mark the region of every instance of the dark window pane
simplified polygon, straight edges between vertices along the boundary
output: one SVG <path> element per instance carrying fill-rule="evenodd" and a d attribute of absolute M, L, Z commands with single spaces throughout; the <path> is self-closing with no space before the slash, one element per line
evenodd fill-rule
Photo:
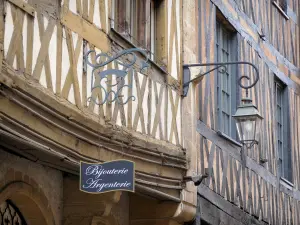
<path fill-rule="evenodd" d="M 232 106 L 235 105 L 235 98 L 231 97 L 234 90 L 232 90 L 231 83 L 234 82 L 235 76 L 233 76 L 232 72 L 228 66 L 227 72 L 222 73 L 223 69 L 218 70 L 216 81 L 217 79 L 217 109 L 219 114 L 218 119 L 218 129 L 229 136 L 236 138 L 232 132 L 231 134 L 231 126 L 235 124 L 232 121 Z M 230 54 L 230 46 L 237 45 L 234 42 L 233 44 L 232 33 L 228 32 L 224 25 L 217 21 L 216 28 L 216 54 L 218 62 L 225 62 L 234 61 L 235 57 Z"/>

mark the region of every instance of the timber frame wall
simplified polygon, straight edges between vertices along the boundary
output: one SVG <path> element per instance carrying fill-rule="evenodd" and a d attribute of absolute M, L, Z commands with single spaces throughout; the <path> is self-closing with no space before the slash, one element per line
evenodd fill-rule
<path fill-rule="evenodd" d="M 252 224 L 255 218 L 263 224 L 300 224 L 300 107 L 300 0 L 289 0 L 287 11 L 285 15 L 269 0 L 201 0 L 197 1 L 196 12 L 199 23 L 196 32 L 198 36 L 198 61 L 202 63 L 215 61 L 214 55 L 216 14 L 218 9 L 237 32 L 238 45 L 237 49 L 238 61 L 248 61 L 254 63 L 260 70 L 260 79 L 256 86 L 250 90 L 250 96 L 263 117 L 262 132 L 259 145 L 244 151 L 246 155 L 243 159 L 240 145 L 225 139 L 217 134 L 217 116 L 215 104 L 215 79 L 213 75 L 206 76 L 199 85 L 199 119 L 197 127 L 200 141 L 198 147 L 198 169 L 202 174 L 207 166 L 210 170 L 210 175 L 198 189 L 198 204 L 200 208 L 199 215 L 202 219 L 212 224 Z M 293 187 L 280 180 L 278 173 L 278 156 L 276 148 L 275 132 L 274 87 L 274 75 L 288 85 L 290 132 L 292 155 Z M 253 78 L 253 71 L 247 67 L 241 67 L 237 70 L 239 75 L 246 74 Z M 237 98 L 245 95 L 244 91 L 240 90 Z M 265 34 L 265 40 L 259 36 Z M 216 208 L 208 206 L 212 203 Z M 266 163 L 261 162 L 266 159 Z"/>
<path fill-rule="evenodd" d="M 0 102 L 0 125 L 3 132 L 16 135 L 32 142 L 41 143 L 59 154 L 64 154 L 75 166 L 72 172 L 78 174 L 78 161 L 107 161 L 120 158 L 136 161 L 137 185 L 144 192 L 151 189 L 155 196 L 166 197 L 176 203 L 187 203 L 187 207 L 181 205 L 177 216 L 189 220 L 193 218 L 196 205 L 196 189 L 192 183 L 183 184 L 182 179 L 196 164 L 190 165 L 191 154 L 187 154 L 182 135 L 181 61 L 182 47 L 181 34 L 182 0 L 162 0 L 160 5 L 157 38 L 156 50 L 159 61 L 150 63 L 150 68 L 144 74 L 133 70 L 133 89 L 123 89 L 124 99 L 132 95 L 136 96 L 136 100 L 124 105 L 106 104 L 100 107 L 87 99 L 91 96 L 102 101 L 102 92 L 97 89 L 91 90 L 91 67 L 84 69 L 83 56 L 88 50 L 113 54 L 121 50 L 135 47 L 112 28 L 114 0 L 27 0 L 0 0 L 0 45 L 1 49 L 0 68 L 1 95 Z M 94 85 L 98 85 L 100 81 L 99 76 L 94 79 Z M 121 67 L 117 64 L 111 63 L 108 68 Z M 115 81 L 108 78 L 110 84 Z M 94 54 L 91 61 L 95 60 Z"/>

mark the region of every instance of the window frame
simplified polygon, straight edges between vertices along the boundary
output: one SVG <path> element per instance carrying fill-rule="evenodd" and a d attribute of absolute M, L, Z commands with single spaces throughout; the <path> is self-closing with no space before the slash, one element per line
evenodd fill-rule
<path fill-rule="evenodd" d="M 230 79 L 228 83 L 230 91 L 230 96 L 229 119 L 229 133 L 224 132 L 222 120 L 222 110 L 218 109 L 220 108 L 219 102 L 222 101 L 222 92 L 219 91 L 219 85 L 218 81 L 220 80 L 219 77 L 223 75 L 218 71 L 216 71 L 215 76 L 215 86 L 216 90 L 215 103 L 215 109 L 217 118 L 216 122 L 216 126 L 219 135 L 229 140 L 229 139 L 236 144 L 238 143 L 237 132 L 235 122 L 232 116 L 235 112 L 237 108 L 237 96 L 238 92 L 237 85 L 237 65 L 231 65 L 227 67 L 230 75 Z M 218 49 L 217 44 L 218 46 L 218 32 L 217 27 L 218 25 L 227 32 L 228 36 L 229 45 L 228 49 L 229 53 L 229 57 L 226 62 L 233 61 L 237 61 L 239 55 L 235 53 L 234 49 L 238 48 L 238 41 L 237 37 L 236 32 L 232 26 L 228 22 L 228 21 L 219 14 L 218 14 L 215 22 L 216 26 L 215 33 L 216 37 L 215 40 L 215 54 L 217 58 L 216 61 L 223 62 L 219 56 Z M 220 51 L 222 52 L 222 48 Z"/>
<path fill-rule="evenodd" d="M 131 13 L 136 12 L 139 4 L 143 4 L 141 0 L 113 0 L 113 7 L 112 5 L 113 17 L 111 27 L 134 46 L 141 48 L 146 50 L 149 58 L 153 61 L 155 57 L 156 51 L 156 46 L 157 8 L 160 3 L 154 0 L 144 0 L 145 5 L 145 9 L 144 14 L 145 14 L 144 33 L 145 31 L 144 38 L 144 43 L 140 43 L 141 40 L 138 40 L 138 34 L 140 27 L 137 21 L 142 21 L 139 17 L 143 13 Z M 120 2 L 125 8 L 125 10 L 120 10 L 123 14 L 125 27 L 119 24 L 122 24 L 121 19 L 117 16 L 119 15 L 118 10 L 118 6 Z M 149 14 L 149 16 L 146 15 Z M 146 18 L 149 17 L 149 19 Z"/>
<path fill-rule="evenodd" d="M 290 128 L 290 118 L 289 105 L 288 86 L 283 83 L 277 76 L 274 76 L 274 107 L 276 107 L 275 114 L 275 120 L 276 124 L 275 131 L 276 145 L 276 149 L 278 156 L 278 173 L 282 181 L 286 181 L 289 185 L 293 183 L 293 177 L 292 156 Z M 282 130 L 281 129 L 282 146 L 279 150 L 278 139 L 278 115 L 277 111 L 278 103 L 278 94 L 277 92 L 279 88 L 281 91 L 281 116 Z"/>

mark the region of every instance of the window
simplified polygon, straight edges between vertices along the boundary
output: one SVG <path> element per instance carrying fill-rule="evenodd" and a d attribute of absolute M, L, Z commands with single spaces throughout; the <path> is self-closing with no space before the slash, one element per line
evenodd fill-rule
<path fill-rule="evenodd" d="M 155 41 L 155 30 L 156 14 L 157 0 L 115 0 L 115 10 L 114 26 L 117 31 L 124 37 L 137 47 L 139 47 L 147 50 L 148 55 L 152 60 L 154 55 L 155 47 L 154 43 Z"/>
<path fill-rule="evenodd" d="M 217 89 L 217 116 L 218 114 L 217 124 L 218 130 L 224 134 L 234 139 L 237 139 L 235 123 L 232 117 L 236 110 L 236 81 L 237 83 L 236 74 L 236 66 L 230 65 L 232 66 L 227 66 L 227 71 L 223 72 L 221 68 L 217 73 L 217 83 L 216 81 Z M 216 29 L 216 50 L 217 62 L 223 62 L 236 61 L 236 51 L 233 50 L 237 48 L 237 42 L 235 33 L 231 31 L 221 22 L 217 20 Z"/>
<path fill-rule="evenodd" d="M 288 116 L 289 118 L 288 107 L 288 97 L 287 88 L 281 81 L 276 78 L 275 80 L 274 97 L 275 95 L 276 125 L 276 142 L 279 160 L 279 172 L 281 177 L 291 182 L 292 180 L 292 164 L 291 151 L 289 137 L 289 121 Z"/>

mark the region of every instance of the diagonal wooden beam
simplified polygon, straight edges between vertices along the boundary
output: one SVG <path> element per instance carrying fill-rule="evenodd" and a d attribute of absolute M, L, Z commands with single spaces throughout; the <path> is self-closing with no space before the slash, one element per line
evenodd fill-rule
<path fill-rule="evenodd" d="M 74 56 L 75 56 L 73 44 L 73 40 L 71 32 L 73 32 L 69 29 L 67 28 L 65 29 L 66 33 L 66 38 L 67 46 L 69 54 L 70 66 L 72 69 L 72 81 L 74 89 L 74 95 L 76 104 L 78 108 L 82 108 L 81 100 L 80 95 L 80 91 L 78 78 L 77 73 L 77 63 Z"/>
<path fill-rule="evenodd" d="M 112 119 L 113 123 L 116 123 L 118 114 L 119 111 L 120 113 L 122 126 L 126 126 L 126 119 L 125 115 L 124 106 L 123 104 L 118 104 L 117 100 L 116 102 L 115 100 L 115 105 L 113 113 L 113 115 Z M 117 86 L 119 90 L 121 87 L 121 86 L 125 84 L 125 81 L 123 80 L 121 81 L 119 81 Z M 122 95 L 123 89 L 123 87 L 120 91 L 119 95 Z M 121 99 L 118 100 L 122 102 L 123 102 L 121 97 Z"/>
<path fill-rule="evenodd" d="M 67 98 L 69 94 L 71 87 L 73 83 L 73 79 L 72 78 L 73 74 L 73 69 L 71 63 L 67 74 L 66 79 L 61 92 L 62 96 L 62 97 Z M 81 52 L 82 42 L 83 44 L 83 40 L 79 35 L 77 41 L 75 49 L 75 51 L 73 50 L 74 55 L 72 55 L 72 56 L 74 60 L 74 64 L 76 65 L 76 70 L 77 68 L 78 60 Z M 66 34 L 67 33 L 67 29 L 65 29 Z M 71 54 L 70 51 L 69 54 Z M 81 56 L 83 57 L 82 54 Z M 71 42 L 73 43 L 73 41 Z M 73 44 L 71 45 L 73 46 Z"/>
<path fill-rule="evenodd" d="M 41 37 L 41 47 L 38 55 L 37 60 L 33 73 L 33 77 L 38 80 L 40 80 L 40 78 L 43 66 L 44 66 L 47 55 L 48 57 L 49 45 L 52 35 L 56 21 L 53 19 L 49 19 L 48 25 L 44 33 L 43 32 L 43 37 Z"/>
<path fill-rule="evenodd" d="M 46 78 L 47 88 L 52 90 L 53 91 L 52 79 L 50 65 L 49 52 L 47 52 L 45 57 L 44 66 Z M 37 16 L 38 20 L 38 23 L 40 39 L 40 40 L 42 44 L 42 38 L 45 32 L 44 27 L 44 18 L 42 14 L 40 13 L 39 12 Z"/>
<path fill-rule="evenodd" d="M 134 121 L 133 125 L 133 129 L 136 130 L 137 128 L 139 117 L 140 119 L 140 120 L 142 128 L 142 133 L 146 133 L 144 118 L 144 116 L 142 104 L 146 87 L 147 80 L 147 76 L 143 76 L 143 79 L 141 87 L 139 83 L 138 73 L 134 73 L 135 82 L 136 82 L 137 97 L 138 101 L 137 105 L 137 109 L 135 113 Z"/>
<path fill-rule="evenodd" d="M 159 127 L 160 135 L 160 139 L 163 139 L 162 125 L 161 122 L 161 106 L 163 98 L 164 87 L 165 86 L 161 85 L 160 90 L 158 95 L 157 84 L 155 81 L 153 87 L 154 85 L 155 100 L 156 108 L 155 117 L 153 122 L 153 126 L 151 135 L 155 137 L 155 136 L 157 129 L 158 125 Z"/>
<path fill-rule="evenodd" d="M 179 144 L 179 140 L 177 124 L 177 119 L 176 119 L 178 108 L 180 96 L 176 94 L 175 104 L 174 105 L 174 100 L 173 96 L 172 91 L 170 88 L 169 91 L 171 106 L 172 116 L 171 127 L 169 139 L 170 143 L 172 140 L 173 133 L 175 134 L 175 138 L 176 144 Z"/>
<path fill-rule="evenodd" d="M 77 15 L 76 15 L 70 11 L 65 9 L 62 13 L 62 18 L 61 20 L 62 24 L 74 32 L 76 32 L 80 36 L 99 49 L 104 52 L 108 52 L 110 51 L 110 47 L 109 40 L 106 34 L 95 26 L 95 25 L 89 23 L 89 22 Z"/>
<path fill-rule="evenodd" d="M 17 63 L 18 69 L 24 69 L 24 63 L 23 48 L 23 44 L 22 40 L 23 40 L 22 32 L 23 28 L 24 16 L 25 14 L 19 9 L 13 5 L 11 5 L 11 11 L 14 27 L 14 29 L 6 57 L 6 60 L 9 65 L 13 65 L 15 56 L 17 56 Z"/>

